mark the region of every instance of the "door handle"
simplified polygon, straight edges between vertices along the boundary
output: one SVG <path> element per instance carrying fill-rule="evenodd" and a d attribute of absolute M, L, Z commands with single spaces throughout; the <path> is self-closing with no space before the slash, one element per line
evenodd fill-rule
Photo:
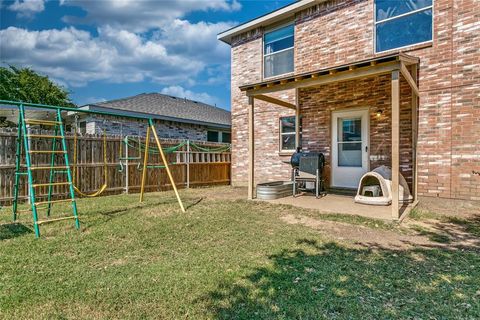
<path fill-rule="evenodd" d="M 368 146 L 365 146 L 365 152 L 368 152 Z"/>

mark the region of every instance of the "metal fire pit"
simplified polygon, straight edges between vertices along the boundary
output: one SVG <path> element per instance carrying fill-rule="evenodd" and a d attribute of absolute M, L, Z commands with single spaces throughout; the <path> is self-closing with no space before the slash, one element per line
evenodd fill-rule
<path fill-rule="evenodd" d="M 258 184 L 256 188 L 257 199 L 267 200 L 271 200 L 286 197 L 293 195 L 293 181 L 273 181 L 275 182 L 270 182 Z"/>

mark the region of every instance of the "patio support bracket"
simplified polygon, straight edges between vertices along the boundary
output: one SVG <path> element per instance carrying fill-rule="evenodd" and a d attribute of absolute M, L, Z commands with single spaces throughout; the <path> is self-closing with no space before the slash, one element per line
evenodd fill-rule
<path fill-rule="evenodd" d="M 271 103 L 284 107 L 289 108 L 294 110 L 296 109 L 296 105 L 279 99 L 270 96 L 264 95 L 256 95 L 255 97 L 256 99 Z"/>
<path fill-rule="evenodd" d="M 400 66 L 400 70 L 403 76 L 410 86 L 412 90 L 418 98 L 419 94 L 419 90 L 416 82 L 408 70 L 403 62 L 401 62 Z"/>

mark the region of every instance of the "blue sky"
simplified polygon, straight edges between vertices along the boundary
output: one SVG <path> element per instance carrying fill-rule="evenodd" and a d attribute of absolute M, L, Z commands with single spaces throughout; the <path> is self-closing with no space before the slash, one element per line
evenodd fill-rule
<path fill-rule="evenodd" d="M 230 108 L 230 48 L 216 39 L 217 33 L 290 3 L 295 0 L 263 1 L 209 0 L 159 0 L 155 1 L 135 0 L 66 0 L 58 1 L 35 0 L 0 1 L 0 62 L 21 67 L 26 66 L 48 76 L 71 91 L 74 102 L 81 104 L 120 98 L 146 92 L 161 92 L 213 104 L 226 109 Z"/>

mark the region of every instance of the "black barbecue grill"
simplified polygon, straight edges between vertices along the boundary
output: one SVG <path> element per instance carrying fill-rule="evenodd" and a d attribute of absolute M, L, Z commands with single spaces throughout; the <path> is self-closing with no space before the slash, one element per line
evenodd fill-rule
<path fill-rule="evenodd" d="M 325 164 L 325 159 L 323 153 L 307 152 L 303 152 L 299 149 L 292 155 L 291 159 L 293 182 L 293 194 L 295 198 L 297 189 L 303 190 L 314 191 L 317 198 L 324 193 L 324 186 L 323 171 Z M 308 186 L 313 184 L 313 188 Z"/>

